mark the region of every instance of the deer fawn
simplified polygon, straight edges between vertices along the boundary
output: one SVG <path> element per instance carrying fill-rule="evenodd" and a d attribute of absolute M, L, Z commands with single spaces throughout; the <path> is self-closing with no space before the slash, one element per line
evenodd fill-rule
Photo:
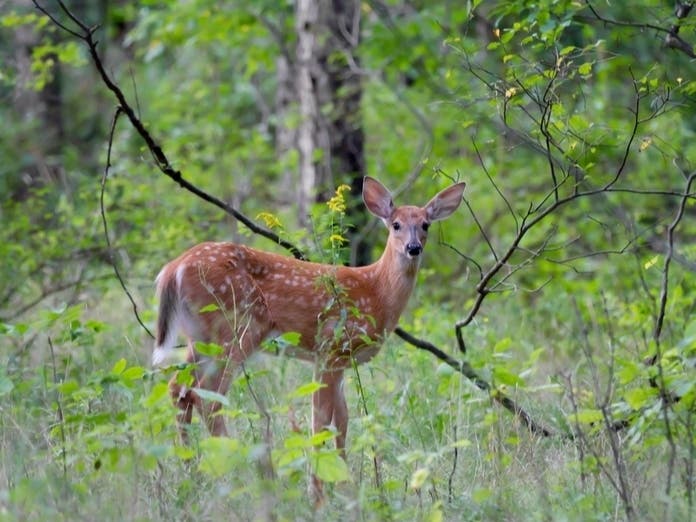
<path fill-rule="evenodd" d="M 465 183 L 457 183 L 437 194 L 425 207 L 409 206 L 394 207 L 389 191 L 374 178 L 364 177 L 363 200 L 368 210 L 383 221 L 390 231 L 381 259 L 369 266 L 353 267 L 327 265 L 301 261 L 231 243 L 200 243 L 163 267 L 156 280 L 159 308 L 153 363 L 158 366 L 168 359 L 180 330 L 188 339 L 188 361 L 198 363 L 194 371 L 195 387 L 226 394 L 234 371 L 265 341 L 286 332 L 299 333 L 298 347 L 289 355 L 314 362 L 316 378 L 323 386 L 312 396 L 312 426 L 314 434 L 334 424 L 336 431 L 335 445 L 344 457 L 348 415 L 342 384 L 344 370 L 354 362 L 360 365 L 374 357 L 385 337 L 394 329 L 412 291 L 431 222 L 448 218 L 460 205 Z M 223 436 L 227 433 L 218 402 L 202 400 L 193 389 L 177 383 L 176 375 L 170 382 L 170 393 L 180 411 L 177 418 L 184 438 L 195 407 L 200 413 L 212 435 Z M 224 351 L 218 359 L 204 357 L 196 353 L 195 342 L 217 343 Z M 309 488 L 317 500 L 322 498 L 322 483 L 313 475 Z"/>

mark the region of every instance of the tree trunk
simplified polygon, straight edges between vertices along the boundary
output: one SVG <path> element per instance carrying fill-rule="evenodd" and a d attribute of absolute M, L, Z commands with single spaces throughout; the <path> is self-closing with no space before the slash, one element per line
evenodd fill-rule
<path fill-rule="evenodd" d="M 320 112 L 322 93 L 325 89 L 326 79 L 325 72 L 318 67 L 318 39 L 325 36 L 325 29 L 319 22 L 319 2 L 315 0 L 298 0 L 296 6 L 296 29 L 298 37 L 296 90 L 298 99 L 300 121 L 297 131 L 297 147 L 299 154 L 298 208 L 299 220 L 302 225 L 307 225 L 309 212 L 316 186 L 328 176 L 323 164 L 318 157 L 325 148 L 321 146 L 327 142 L 327 130 L 320 117 Z"/>
<path fill-rule="evenodd" d="M 324 52 L 320 56 L 320 63 L 327 72 L 329 90 L 331 94 L 330 133 L 331 140 L 330 155 L 332 171 L 351 186 L 352 201 L 357 203 L 349 206 L 347 210 L 349 221 L 354 226 L 350 233 L 351 245 L 351 265 L 363 265 L 369 263 L 371 246 L 361 233 L 368 221 L 368 216 L 361 201 L 362 185 L 363 178 L 366 174 L 364 151 L 364 135 L 361 116 L 361 102 L 362 92 L 360 62 L 356 52 L 360 41 L 360 2 L 355 0 L 339 0 L 331 2 L 322 2 L 323 10 L 322 17 L 328 25 L 331 37 L 327 41 Z"/>
<path fill-rule="evenodd" d="M 275 102 L 275 108 L 277 125 L 275 127 L 275 141 L 276 155 L 283 167 L 280 173 L 278 196 L 279 202 L 284 205 L 294 203 L 297 199 L 297 194 L 293 194 L 296 183 L 296 173 L 289 163 L 288 158 L 290 152 L 296 150 L 297 131 L 292 124 L 293 119 L 292 115 L 297 109 L 297 99 L 295 85 L 295 67 L 289 56 L 282 54 L 276 60 L 276 74 L 277 86 Z"/>
<path fill-rule="evenodd" d="M 13 105 L 17 114 L 21 115 L 25 123 L 37 129 L 31 132 L 33 138 L 27 149 L 32 161 L 21 171 L 21 179 L 17 180 L 12 189 L 12 199 L 21 200 L 26 198 L 34 186 L 57 182 L 66 188 L 62 160 L 62 151 L 65 138 L 61 84 L 61 68 L 56 56 L 47 56 L 43 59 L 51 61 L 49 77 L 42 89 L 36 90 L 33 85 L 35 78 L 32 69 L 32 51 L 41 41 L 40 34 L 27 24 L 16 28 L 13 35 L 14 61 L 17 78 L 13 95 Z M 28 8 L 32 3 L 28 0 L 15 0 L 15 6 Z"/>
<path fill-rule="evenodd" d="M 299 160 L 298 200 L 300 223 L 306 226 L 308 213 L 312 203 L 328 199 L 339 182 L 349 183 L 355 201 L 360 201 L 362 179 L 366 173 L 364 154 L 364 139 L 360 111 L 362 89 L 360 79 L 359 60 L 355 54 L 359 42 L 360 28 L 360 2 L 356 0 L 298 0 L 296 7 L 296 30 L 298 36 L 296 74 L 296 88 L 300 121 L 296 135 Z M 352 246 L 351 264 L 366 264 L 369 260 L 369 245 L 352 233 L 355 240 Z M 350 220 L 358 231 L 363 228 L 367 220 L 363 205 L 352 205 L 348 211 Z"/>

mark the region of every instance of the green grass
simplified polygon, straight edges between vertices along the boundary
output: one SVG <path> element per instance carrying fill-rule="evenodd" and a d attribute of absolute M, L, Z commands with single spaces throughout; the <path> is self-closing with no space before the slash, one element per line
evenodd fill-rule
<path fill-rule="evenodd" d="M 225 413 L 231 439 L 209 439 L 195 419 L 193 443 L 185 448 L 178 444 L 173 409 L 166 392 L 167 372 L 148 370 L 149 342 L 132 324 L 124 331 L 95 320 L 101 310 L 81 306 L 28 325 L 26 331 L 10 330 L 5 335 L 12 363 L 0 375 L 2 402 L 0 445 L 0 520 L 256 520 L 269 508 L 279 520 L 626 520 L 624 505 L 611 481 L 619 479 L 607 432 L 596 426 L 584 426 L 586 445 L 561 437 L 544 438 L 530 434 L 515 417 L 454 371 L 429 355 L 390 337 L 379 356 L 356 372 L 347 370 L 345 387 L 351 415 L 348 440 L 349 480 L 327 485 L 328 501 L 317 511 L 308 500 L 306 475 L 313 453 L 309 447 L 310 397 L 290 394 L 312 380 L 312 368 L 301 362 L 265 355 L 253 359 L 247 366 L 249 382 L 242 376 L 232 384 Z M 544 345 L 544 330 L 529 316 L 517 319 L 531 327 L 525 339 L 514 337 L 519 324 L 502 321 L 508 311 L 501 305 L 501 320 L 484 321 L 470 334 L 476 348 L 467 357 L 487 380 L 516 375 L 520 383 L 501 388 L 557 434 L 568 433 L 569 392 L 558 373 L 565 365 L 578 387 L 576 401 L 590 403 L 592 386 L 581 354 L 573 361 L 564 348 L 552 358 L 536 353 Z M 631 503 L 637 520 L 686 520 L 690 514 L 683 479 L 674 473 L 670 497 L 664 497 L 669 449 L 656 423 L 651 429 L 621 431 L 618 442 L 624 467 L 620 473 L 629 485 Z M 416 332 L 449 349 L 445 329 L 451 320 L 447 313 L 409 311 Z M 264 411 L 268 412 L 276 478 L 264 481 L 257 464 L 263 448 Z M 688 463 L 688 444 L 680 439 L 678 457 Z M 330 444 L 325 451 L 330 464 L 336 457 Z M 251 397 L 250 386 L 264 405 L 260 408 Z M 27 339 L 44 328 L 27 349 Z"/>

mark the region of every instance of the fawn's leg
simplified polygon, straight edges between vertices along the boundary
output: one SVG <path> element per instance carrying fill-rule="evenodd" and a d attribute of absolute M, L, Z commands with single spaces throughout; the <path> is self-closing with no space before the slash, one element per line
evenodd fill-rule
<path fill-rule="evenodd" d="M 192 341 L 189 348 L 188 362 L 199 365 L 193 372 L 193 382 L 190 386 L 178 383 L 178 373 L 174 375 L 169 384 L 170 394 L 175 404 L 180 410 L 177 417 L 181 438 L 184 443 L 188 442 L 188 427 L 191 423 L 194 408 L 198 411 L 211 434 L 217 436 L 227 436 L 224 420 L 217 414 L 223 405 L 216 401 L 203 401 L 193 388 L 200 388 L 219 393 L 224 395 L 229 387 L 230 371 L 226 371 L 225 366 L 229 364 L 225 358 L 215 359 L 203 358 L 195 354 Z"/>
<path fill-rule="evenodd" d="M 345 459 L 345 443 L 347 430 L 348 414 L 342 387 L 343 381 L 343 370 L 321 370 L 318 381 L 325 386 L 315 392 L 312 397 L 312 433 L 316 434 L 329 427 L 333 423 L 337 431 L 336 446 Z M 324 500 L 322 481 L 315 475 L 311 474 L 309 487 L 310 495 L 318 505 Z"/>
<path fill-rule="evenodd" d="M 191 423 L 194 407 L 198 408 L 197 402 L 201 401 L 189 387 L 178 383 L 179 374 L 177 371 L 169 382 L 169 392 L 175 406 L 180 410 L 176 417 L 181 440 L 184 444 L 188 443 L 189 437 L 189 432 L 188 428 Z"/>
<path fill-rule="evenodd" d="M 336 440 L 335 439 L 336 446 L 344 460 L 346 459 L 345 444 L 347 435 L 348 423 L 348 411 L 343 388 L 343 375 L 342 373 L 333 389 L 334 390 L 333 407 L 333 415 L 332 419 L 337 431 Z"/>
<path fill-rule="evenodd" d="M 348 413 L 342 387 L 343 381 L 343 369 L 339 370 L 321 371 L 319 378 L 319 382 L 324 386 L 315 392 L 312 397 L 312 422 L 313 434 L 319 433 L 333 424 L 338 432 L 336 439 L 337 448 L 340 450 L 344 449 L 347 429 Z"/>
<path fill-rule="evenodd" d="M 206 302 L 188 303 L 182 328 L 189 339 L 189 362 L 197 363 L 194 373 L 194 387 L 225 395 L 235 371 L 259 346 L 271 329 L 271 322 L 266 304 L 253 279 L 243 272 L 232 275 L 233 287 L 226 287 L 222 282 L 211 279 L 205 279 L 205 288 L 225 289 L 224 293 L 216 294 L 212 292 L 205 298 Z M 170 382 L 170 393 L 181 411 L 177 417 L 184 440 L 187 426 L 191 421 L 193 407 L 198 410 L 211 434 L 215 436 L 227 436 L 224 419 L 218 414 L 223 405 L 219 402 L 202 400 L 194 391 L 176 383 L 176 375 Z M 216 358 L 197 356 L 195 349 L 195 341 L 214 342 L 223 348 L 223 354 Z M 217 304 L 218 309 L 201 313 L 191 313 L 190 309 L 199 310 L 211 303 Z"/>
<path fill-rule="evenodd" d="M 223 345 L 225 352 L 220 358 L 196 357 L 192 342 L 190 348 L 189 360 L 196 361 L 198 365 L 194 372 L 194 387 L 203 389 L 226 395 L 231 381 L 236 371 L 252 353 L 256 350 L 267 333 L 269 329 L 267 325 L 261 325 L 253 322 L 244 327 L 241 333 L 234 333 L 234 340 Z M 218 414 L 223 405 L 219 401 L 203 400 L 191 389 L 176 383 L 176 374 L 170 383 L 170 393 L 181 411 L 177 418 L 183 438 L 192 419 L 192 413 L 194 406 L 198 411 L 212 436 L 227 436 L 227 431 L 223 417 Z"/>

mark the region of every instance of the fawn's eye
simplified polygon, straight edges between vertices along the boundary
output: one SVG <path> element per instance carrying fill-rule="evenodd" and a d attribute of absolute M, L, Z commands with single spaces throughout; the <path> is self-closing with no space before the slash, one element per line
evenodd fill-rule
<path fill-rule="evenodd" d="M 426 222 L 425 221 L 422 225 L 422 229 L 427 232 L 430 226 L 430 223 Z"/>
<path fill-rule="evenodd" d="M 400 230 L 401 226 L 402 225 L 398 222 L 393 222 L 392 225 L 393 230 L 397 231 Z"/>

